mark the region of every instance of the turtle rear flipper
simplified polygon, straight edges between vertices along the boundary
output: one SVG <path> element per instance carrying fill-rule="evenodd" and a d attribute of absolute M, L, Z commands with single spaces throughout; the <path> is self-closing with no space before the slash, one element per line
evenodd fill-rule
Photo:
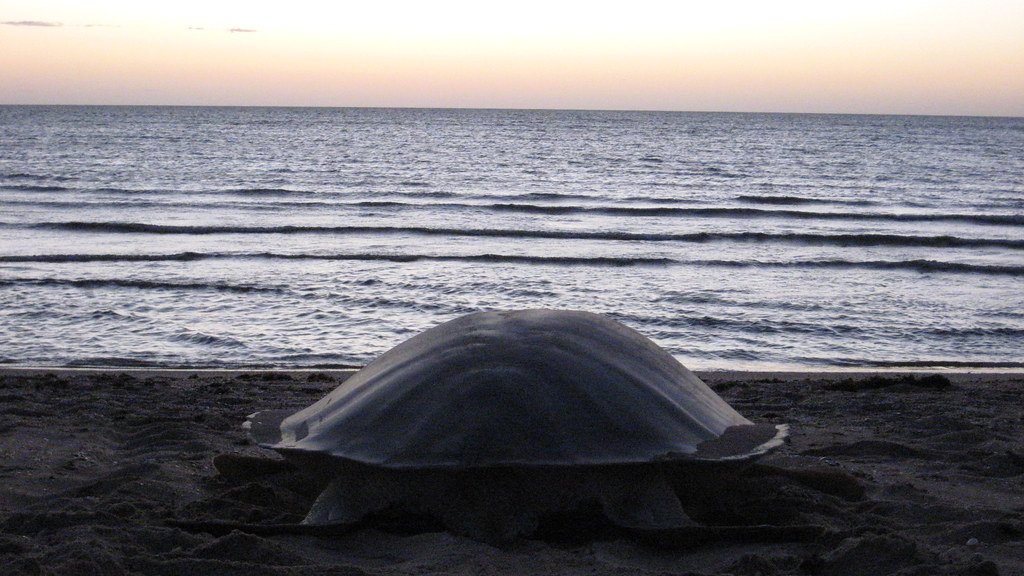
<path fill-rule="evenodd" d="M 829 538 L 842 538 L 844 534 L 819 525 L 796 525 L 786 526 L 764 525 L 738 526 L 708 526 L 694 525 L 676 528 L 655 530 L 645 529 L 629 529 L 630 534 L 637 540 L 660 548 L 671 549 L 687 549 L 715 543 L 757 543 L 816 542 Z"/>

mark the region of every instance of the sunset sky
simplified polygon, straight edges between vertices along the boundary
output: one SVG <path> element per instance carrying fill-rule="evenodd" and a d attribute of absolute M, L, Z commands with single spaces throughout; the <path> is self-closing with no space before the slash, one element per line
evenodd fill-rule
<path fill-rule="evenodd" d="M 593 2 L 520 0 L 515 2 L 407 1 L 342 2 L 178 0 L 174 2 L 0 0 L 0 103 L 264 105 L 553 108 L 955 114 L 1024 116 L 1024 3 L 1020 0 L 959 0 L 757 1 L 753 0 Z"/>

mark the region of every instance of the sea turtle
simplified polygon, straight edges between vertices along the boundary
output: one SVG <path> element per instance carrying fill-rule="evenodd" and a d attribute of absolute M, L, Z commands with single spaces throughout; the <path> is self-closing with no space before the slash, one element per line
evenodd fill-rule
<path fill-rule="evenodd" d="M 363 368 L 318 402 L 302 410 L 272 410 L 251 415 L 245 425 L 255 443 L 281 453 L 285 459 L 323 479 L 326 486 L 302 523 L 309 525 L 344 525 L 386 509 L 437 518 L 449 530 L 481 541 L 502 542 L 533 532 L 542 519 L 591 505 L 616 525 L 630 529 L 657 530 L 693 525 L 685 510 L 693 503 L 691 478 L 710 466 L 725 467 L 750 460 L 782 444 L 789 430 L 785 424 L 754 424 L 739 414 L 675 358 L 634 330 L 601 315 L 579 311 L 525 310 L 475 313 L 436 326 L 396 346 Z"/>

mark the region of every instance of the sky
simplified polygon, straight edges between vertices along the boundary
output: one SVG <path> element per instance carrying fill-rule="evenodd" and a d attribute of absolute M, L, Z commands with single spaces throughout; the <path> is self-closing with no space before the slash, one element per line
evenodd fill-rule
<path fill-rule="evenodd" d="M 1024 116 L 1024 0 L 805 0 L 602 1 L 518 0 L 514 2 L 377 0 L 372 2 L 289 0 L 261 1 L 0 0 L 0 104 L 133 104 L 535 108 L 984 115 Z"/>

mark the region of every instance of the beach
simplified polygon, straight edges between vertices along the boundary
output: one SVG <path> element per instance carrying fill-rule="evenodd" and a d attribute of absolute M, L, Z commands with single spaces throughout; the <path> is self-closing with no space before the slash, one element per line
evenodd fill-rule
<path fill-rule="evenodd" d="M 235 531 L 216 535 L 172 525 L 176 521 L 226 521 L 270 524 L 299 522 L 317 493 L 298 471 L 213 466 L 220 453 L 277 459 L 277 455 L 249 442 L 241 425 L 247 415 L 266 408 L 302 408 L 323 396 L 352 373 L 345 370 L 245 371 L 9 368 L 0 369 L 0 570 L 6 574 L 437 574 L 816 574 L 831 575 L 922 574 L 1024 575 L 1024 417 L 1020 408 L 1021 372 L 759 372 L 698 372 L 731 405 L 754 422 L 789 423 L 789 442 L 757 463 L 770 468 L 761 500 L 737 503 L 738 515 L 755 518 L 755 510 L 772 511 L 772 525 L 822 527 L 820 536 L 792 541 L 714 541 L 670 546 L 572 525 L 561 536 L 527 539 L 497 548 L 426 526 L 372 523 L 343 534 L 262 536 Z"/>

